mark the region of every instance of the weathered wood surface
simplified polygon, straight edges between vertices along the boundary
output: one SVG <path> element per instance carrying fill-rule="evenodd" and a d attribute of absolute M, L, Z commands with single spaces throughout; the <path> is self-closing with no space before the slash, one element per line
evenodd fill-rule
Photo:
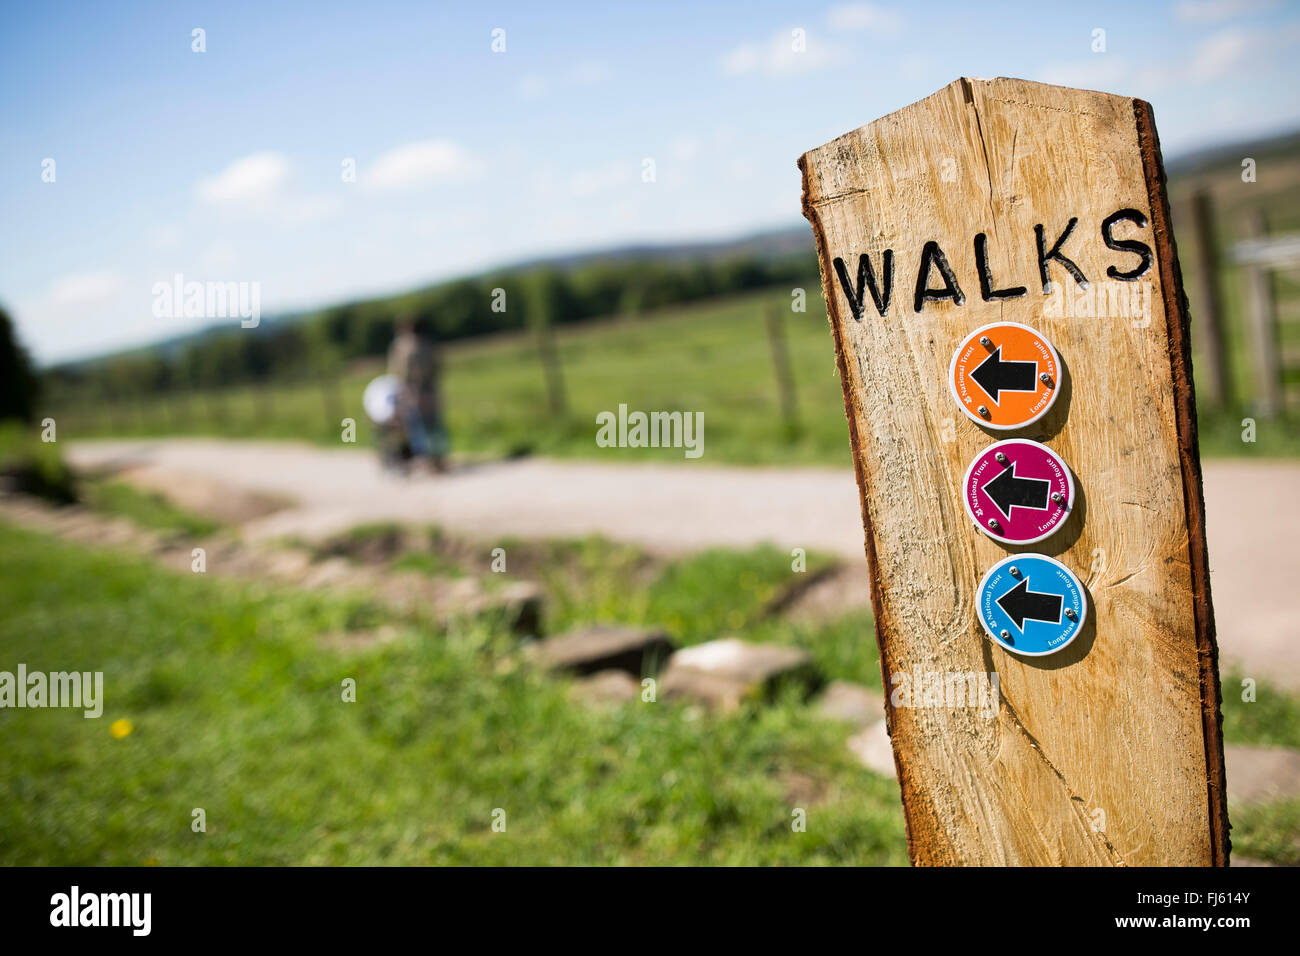
<path fill-rule="evenodd" d="M 816 235 L 861 496 L 876 624 L 886 688 L 904 672 L 997 672 L 1003 697 L 993 720 L 973 708 L 887 706 L 913 862 L 919 864 L 1226 865 L 1228 849 L 1216 649 L 1210 600 L 1187 322 L 1153 120 L 1148 105 L 1134 99 L 1006 79 L 964 80 L 804 155 L 804 211 Z M 998 438 L 960 415 L 945 380 L 952 351 L 968 332 L 997 320 L 1020 321 L 1048 334 L 1064 361 L 1063 391 L 1048 416 L 1018 434 L 1047 442 L 1075 470 L 1081 497 L 1066 529 L 1036 546 L 1006 549 L 978 532 L 963 512 L 959 489 L 970 458 Z M 986 639 L 975 612 L 980 575 L 1010 550 L 1046 552 L 1075 570 L 1089 592 L 1090 613 L 1082 634 L 1059 655 L 1019 658 Z M 1080 221 L 1063 249 L 1091 281 L 1106 280 L 1108 266 L 1131 271 L 1139 256 L 1103 244 L 1103 218 L 1125 207 L 1141 211 L 1148 224 L 1120 223 L 1113 236 L 1142 241 L 1154 250 L 1149 319 L 1048 315 L 1039 277 L 1034 225 L 1043 224 L 1049 245 L 1073 216 Z M 894 249 L 894 290 L 883 318 L 867 293 L 860 321 L 855 318 L 832 263 L 841 256 L 854 276 L 860 253 L 869 253 L 879 281 L 883 249 Z M 946 252 L 965 302 L 932 301 L 915 312 L 913 294 L 923 245 L 933 239 Z M 986 233 L 994 287 L 1027 286 L 1027 296 L 984 300 L 971 247 L 976 233 Z M 1050 279 L 1076 295 L 1079 287 L 1058 261 L 1049 261 Z"/>

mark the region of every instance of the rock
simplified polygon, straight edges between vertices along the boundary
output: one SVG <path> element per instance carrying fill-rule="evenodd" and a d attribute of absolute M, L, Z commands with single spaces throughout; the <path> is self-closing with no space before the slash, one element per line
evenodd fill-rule
<path fill-rule="evenodd" d="M 770 606 L 787 620 L 812 623 L 825 623 L 852 611 L 863 611 L 869 608 L 869 573 L 865 561 L 856 561 L 849 565 L 835 566 L 794 576 L 802 580 L 800 586 L 789 588 Z"/>
<path fill-rule="evenodd" d="M 818 714 L 828 719 L 839 721 L 850 725 L 856 729 L 863 729 L 884 717 L 884 700 L 882 692 L 864 685 L 842 680 L 835 680 L 830 683 L 818 700 L 816 707 Z"/>
<path fill-rule="evenodd" d="M 817 682 L 809 653 L 801 648 L 786 645 L 753 643 L 729 637 L 682 649 L 674 654 L 670 661 L 670 666 L 687 668 L 734 680 L 770 691 L 778 684 L 788 680 L 794 680 L 809 686 Z"/>
<path fill-rule="evenodd" d="M 847 743 L 850 750 L 863 766 L 885 776 L 896 778 L 896 769 L 891 740 L 888 734 L 885 721 L 881 719 L 867 727 L 849 739 Z"/>
<path fill-rule="evenodd" d="M 1289 748 L 1230 744 L 1224 746 L 1228 795 L 1230 801 L 1241 803 L 1259 803 L 1300 797 L 1300 752 Z"/>
<path fill-rule="evenodd" d="M 370 596 L 391 609 L 403 614 L 428 613 L 441 623 L 448 623 L 459 618 L 497 615 L 516 634 L 534 636 L 540 632 L 544 593 L 537 584 L 527 581 L 493 582 L 495 586 L 487 587 L 478 579 L 471 577 L 433 577 L 415 571 L 386 571 L 372 566 L 348 564 L 352 571 L 352 583 L 364 587 Z M 328 559 L 327 563 L 346 559 Z"/>
<path fill-rule="evenodd" d="M 702 704 L 710 709 L 725 713 L 735 711 L 746 697 L 756 693 L 754 687 L 734 678 L 673 664 L 672 658 L 660 681 L 658 692 L 664 700 L 684 700 Z"/>
<path fill-rule="evenodd" d="M 817 676 L 807 652 L 797 647 L 772 644 L 759 644 L 728 638 L 705 643 L 677 651 L 670 659 L 660 684 L 665 699 L 689 698 L 723 711 L 734 709 L 745 697 L 771 695 L 781 685 L 792 682 L 810 688 L 817 683 Z"/>
<path fill-rule="evenodd" d="M 531 637 L 539 635 L 542 629 L 542 612 L 544 600 L 544 592 L 540 586 L 531 581 L 510 581 L 490 590 L 480 591 L 479 595 L 470 602 L 469 609 L 475 614 L 498 613 L 502 615 L 511 631 L 516 634 Z"/>
<path fill-rule="evenodd" d="M 638 678 L 655 673 L 672 651 L 672 645 L 663 631 L 607 625 L 601 625 L 576 630 L 533 644 L 529 653 L 544 667 L 567 670 L 580 674 L 588 674 L 607 669 L 621 670 Z"/>
<path fill-rule="evenodd" d="M 588 704 L 603 705 L 622 703 L 635 700 L 639 697 L 641 690 L 639 682 L 623 670 L 608 669 L 577 679 L 571 687 L 571 695 L 576 699 Z"/>

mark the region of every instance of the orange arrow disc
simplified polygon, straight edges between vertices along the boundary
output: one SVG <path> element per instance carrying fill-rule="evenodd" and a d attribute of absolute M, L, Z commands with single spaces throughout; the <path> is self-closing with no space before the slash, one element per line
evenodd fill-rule
<path fill-rule="evenodd" d="M 1059 358 L 1048 338 L 1027 326 L 1009 321 L 984 326 L 969 335 L 954 352 L 949 375 L 951 392 L 964 413 L 974 421 L 991 429 L 1006 430 L 1019 428 L 1038 420 L 1052 407 L 1059 387 Z"/>

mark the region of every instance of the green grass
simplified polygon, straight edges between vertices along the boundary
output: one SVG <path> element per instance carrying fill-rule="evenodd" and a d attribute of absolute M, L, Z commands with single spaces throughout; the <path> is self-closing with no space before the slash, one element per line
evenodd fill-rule
<path fill-rule="evenodd" d="M 78 489 L 76 478 L 63 459 L 57 441 L 43 441 L 45 430 L 35 425 L 27 425 L 11 419 L 0 422 L 0 481 L 11 483 L 16 490 L 58 503 L 69 503 L 77 499 Z M 57 428 L 51 434 L 57 438 Z"/>
<path fill-rule="evenodd" d="M 1233 810 L 1232 819 L 1232 835 L 1233 853 L 1283 866 L 1300 866 L 1300 800 L 1286 800 L 1269 804 Z"/>
<path fill-rule="evenodd" d="M 791 694 L 724 718 L 665 703 L 590 709 L 570 701 L 565 683 L 519 664 L 514 641 L 483 622 L 444 629 L 393 616 L 364 598 L 296 592 L 167 571 L 109 551 L 88 551 L 0 524 L 0 669 L 104 671 L 106 704 L 97 721 L 70 710 L 0 710 L 0 864 L 766 864 L 905 863 L 897 784 L 856 767 L 844 746 L 844 733 Z M 775 549 L 715 550 L 664 563 L 626 545 L 595 539 L 505 543 L 511 574 L 537 577 L 549 590 L 548 631 L 598 621 L 665 626 L 681 645 L 734 633 L 751 640 L 799 644 L 811 652 L 823 676 L 881 685 L 871 618 L 865 607 L 826 624 L 792 624 L 763 610 L 795 577 L 786 554 Z M 1254 702 L 1240 701 L 1239 679 L 1226 675 L 1223 730 L 1229 742 L 1300 746 L 1300 699 L 1260 685 Z M 1235 852 L 1280 863 L 1295 863 L 1300 822 L 1294 802 L 1233 810 Z M 427 543 L 391 552 L 389 563 L 444 573 L 484 573 L 485 556 L 431 529 Z M 398 640 L 347 654 L 321 644 L 320 635 L 385 625 L 399 628 Z M 354 533 L 357 543 L 381 541 L 395 529 L 378 525 Z M 790 831 L 795 806 L 808 810 L 808 832 Z M 207 812 L 207 833 L 189 829 L 196 806 Z M 114 740 L 109 727 L 121 718 L 134 725 L 127 737 Z M 357 703 L 340 700 L 343 679 L 356 680 Z M 506 833 L 490 830 L 495 808 L 506 810 Z"/>
<path fill-rule="evenodd" d="M 796 644 L 808 650 L 822 675 L 881 686 L 878 652 L 865 588 L 861 596 L 861 608 L 828 623 L 808 624 L 793 622 L 767 612 L 768 603 L 812 574 L 833 564 L 832 559 L 815 553 L 807 556 L 806 572 L 795 572 L 789 554 L 768 545 L 744 551 L 712 549 L 670 562 L 657 561 L 633 545 L 593 537 L 582 539 L 533 542 L 505 539 L 495 543 L 506 551 L 507 571 L 540 582 L 548 595 L 546 626 L 553 633 L 593 623 L 612 622 L 662 628 L 679 647 L 730 635 L 763 642 Z M 323 547 L 324 553 L 363 553 L 377 541 L 383 545 L 369 554 L 382 555 L 388 566 L 436 575 L 486 575 L 489 584 L 499 577 L 490 573 L 487 551 L 433 528 L 423 530 L 428 546 L 413 545 L 393 546 L 399 531 L 396 525 L 380 524 L 356 528 Z"/>
<path fill-rule="evenodd" d="M 790 698 L 723 718 L 668 704 L 633 703 L 612 712 L 570 703 L 564 684 L 516 663 L 509 640 L 480 626 L 438 632 L 406 624 L 403 639 L 351 656 L 323 649 L 315 637 L 356 623 L 375 624 L 377 612 L 362 602 L 240 585 L 202 576 L 169 573 L 114 553 L 85 551 L 0 525 L 0 644 L 5 668 L 103 670 L 106 708 L 98 721 L 69 710 L 0 709 L 0 864 L 207 864 L 904 863 L 905 853 L 896 784 L 857 768 L 843 746 L 843 730 L 815 718 L 809 708 Z M 785 793 L 791 776 L 815 780 L 815 802 Z M 793 807 L 808 809 L 807 833 L 791 832 Z M 357 703 L 340 701 L 342 679 L 356 679 Z M 109 726 L 123 717 L 134 725 L 131 734 L 115 740 Z M 206 811 L 207 833 L 191 832 L 192 809 Z M 493 809 L 506 810 L 506 833 L 491 831 Z"/>
<path fill-rule="evenodd" d="M 175 531 L 191 536 L 202 537 L 213 533 L 221 526 L 218 522 L 177 507 L 160 494 L 141 490 L 127 482 L 101 479 L 84 482 L 82 492 L 85 503 L 96 510 L 107 514 L 125 517 L 144 527 L 164 531 Z"/>
<path fill-rule="evenodd" d="M 787 554 L 767 546 L 744 552 L 715 549 L 667 563 L 656 562 L 632 545 L 594 538 L 543 542 L 502 541 L 514 567 L 543 582 L 549 597 L 549 620 L 553 632 L 597 621 L 664 627 L 678 645 L 685 646 L 731 633 L 756 641 L 796 644 L 808 650 L 824 678 L 849 680 L 881 688 L 878 654 L 865 592 L 861 607 L 827 623 L 803 624 L 763 615 L 763 606 L 795 580 Z M 1254 685 L 1254 700 L 1243 700 L 1241 675 L 1223 674 L 1223 734 L 1228 743 L 1300 748 L 1300 698 L 1265 683 Z M 1232 809 L 1232 837 L 1235 853 L 1284 865 L 1300 865 L 1300 803 L 1284 803 Z M 429 529 L 430 549 L 406 552 L 394 560 L 394 566 L 431 567 L 444 574 L 472 550 L 436 529 Z M 392 534 L 395 526 L 374 526 L 355 530 L 352 536 L 364 541 Z M 830 559 L 810 554 L 808 573 L 825 566 Z M 463 573 L 483 572 L 482 560 L 459 566 Z"/>
<path fill-rule="evenodd" d="M 1251 690 L 1254 700 L 1243 700 L 1243 694 L 1247 691 L 1239 674 L 1231 673 L 1222 676 L 1221 687 L 1224 738 L 1228 741 L 1300 749 L 1300 699 L 1265 682 L 1255 681 Z"/>

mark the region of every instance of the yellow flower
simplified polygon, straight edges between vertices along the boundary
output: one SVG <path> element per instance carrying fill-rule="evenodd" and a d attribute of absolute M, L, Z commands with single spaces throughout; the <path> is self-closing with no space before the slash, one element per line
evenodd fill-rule
<path fill-rule="evenodd" d="M 122 739 L 131 733 L 133 729 L 132 723 L 123 717 L 110 724 L 110 732 L 115 739 Z"/>

